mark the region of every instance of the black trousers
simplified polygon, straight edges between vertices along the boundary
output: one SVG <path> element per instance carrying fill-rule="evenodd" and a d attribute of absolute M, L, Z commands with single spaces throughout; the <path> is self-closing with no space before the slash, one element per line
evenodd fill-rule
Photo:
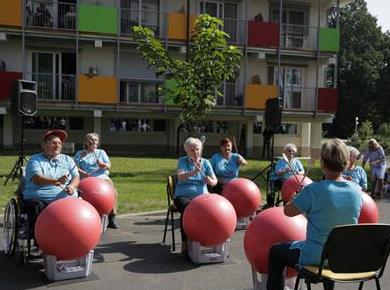
<path fill-rule="evenodd" d="M 35 199 L 31 199 L 33 200 L 23 200 L 23 209 L 25 213 L 26 213 L 28 217 L 29 231 L 29 237 L 31 238 L 35 238 L 34 233 L 34 229 L 36 221 L 39 215 L 47 205 L 47 204 L 42 201 Z"/>
<path fill-rule="evenodd" d="M 185 209 L 191 201 L 194 198 L 183 197 L 179 196 L 174 199 L 174 203 L 175 205 L 178 209 L 181 214 L 180 217 L 180 226 L 181 238 L 182 242 L 186 242 L 187 240 L 187 236 L 185 233 L 183 225 L 183 214 Z"/>
<path fill-rule="evenodd" d="M 286 266 L 294 267 L 299 262 L 300 250 L 298 249 L 290 249 L 291 243 L 279 243 L 274 245 L 270 248 L 268 266 L 267 290 L 283 290 L 284 286 L 284 273 Z M 324 290 L 334 290 L 334 282 L 324 282 Z"/>

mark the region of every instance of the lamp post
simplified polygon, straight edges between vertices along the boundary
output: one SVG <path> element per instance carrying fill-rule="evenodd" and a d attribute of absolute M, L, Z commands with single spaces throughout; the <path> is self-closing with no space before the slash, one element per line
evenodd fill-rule
<path fill-rule="evenodd" d="M 359 119 L 356 115 L 355 120 L 355 135 L 358 136 L 358 129 Z"/>

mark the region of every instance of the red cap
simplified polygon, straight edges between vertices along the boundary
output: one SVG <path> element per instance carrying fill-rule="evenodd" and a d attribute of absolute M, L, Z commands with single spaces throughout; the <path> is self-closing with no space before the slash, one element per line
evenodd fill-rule
<path fill-rule="evenodd" d="M 43 139 L 44 141 L 50 136 L 54 135 L 58 137 L 62 142 L 65 142 L 68 136 L 66 132 L 64 130 L 60 130 L 54 129 L 55 130 L 50 130 L 46 131 L 44 135 L 43 134 Z"/>

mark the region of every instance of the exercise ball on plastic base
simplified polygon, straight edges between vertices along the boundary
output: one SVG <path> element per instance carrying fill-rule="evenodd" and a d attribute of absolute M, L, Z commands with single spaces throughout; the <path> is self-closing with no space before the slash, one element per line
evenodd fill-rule
<path fill-rule="evenodd" d="M 250 223 L 247 228 L 244 237 L 244 248 L 246 256 L 249 262 L 256 271 L 264 274 L 268 273 L 268 257 L 270 248 L 276 243 L 298 240 L 304 240 L 306 236 L 306 230 L 307 220 L 302 214 L 294 217 L 289 217 L 285 216 L 282 207 L 273 207 L 260 212 Z M 287 276 L 290 277 L 296 275 L 295 270 L 289 269 Z"/>
<path fill-rule="evenodd" d="M 39 246 L 45 254 L 54 256 L 61 260 L 71 260 L 82 257 L 89 253 L 97 244 L 101 235 L 101 220 L 99 214 L 93 206 L 84 200 L 71 198 L 64 198 L 51 203 L 47 206 L 38 217 L 35 226 L 35 236 Z"/>
<path fill-rule="evenodd" d="M 362 193 L 362 206 L 360 214 L 358 221 L 359 224 L 364 223 L 378 223 L 379 221 L 379 215 L 378 208 L 375 202 L 367 193 L 363 192 Z"/>
<path fill-rule="evenodd" d="M 308 176 L 300 175 L 293 176 L 290 176 L 287 180 L 283 182 L 281 190 L 282 198 L 282 199 L 285 204 L 290 201 L 292 197 L 304 187 L 312 183 L 313 182 L 310 178 L 306 177 Z"/>
<path fill-rule="evenodd" d="M 222 244 L 233 234 L 235 229 L 237 220 L 235 210 L 229 201 L 225 198 L 216 194 L 202 194 L 192 200 L 186 208 L 183 215 L 183 225 L 185 232 L 190 240 L 199 242 L 203 246 L 207 247 Z"/>
<path fill-rule="evenodd" d="M 222 191 L 222 195 L 231 202 L 236 212 L 238 218 L 243 218 L 252 215 L 255 211 L 260 205 L 261 201 L 261 193 L 258 187 L 255 183 L 250 180 L 243 178 L 235 178 L 230 181 L 224 186 Z"/>
<path fill-rule="evenodd" d="M 79 185 L 79 189 L 81 193 L 81 197 L 88 202 L 94 206 L 100 215 L 109 214 L 112 210 L 115 204 L 116 190 L 113 184 L 109 181 L 105 179 L 97 177 L 88 177 L 81 180 Z"/>

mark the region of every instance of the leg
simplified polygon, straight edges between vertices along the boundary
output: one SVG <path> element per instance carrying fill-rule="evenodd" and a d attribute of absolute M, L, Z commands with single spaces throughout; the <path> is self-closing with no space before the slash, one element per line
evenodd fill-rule
<path fill-rule="evenodd" d="M 294 267 L 298 262 L 300 253 L 300 249 L 290 249 L 291 243 L 281 243 L 273 245 L 270 249 L 268 264 L 268 269 L 267 290 L 283 290 L 284 286 L 284 275 L 285 267 L 288 266 Z"/>
<path fill-rule="evenodd" d="M 192 199 L 187 197 L 180 197 L 180 196 L 174 199 L 174 203 L 179 210 L 181 214 L 180 219 L 180 227 L 182 243 L 187 241 L 187 237 L 184 230 L 183 225 L 183 218 L 182 220 L 183 214 L 185 209 Z"/>
<path fill-rule="evenodd" d="M 118 193 L 115 188 L 115 200 L 114 207 L 110 214 L 109 215 L 109 221 L 107 227 L 113 229 L 118 229 L 119 227 L 118 223 L 116 221 L 116 217 L 118 205 Z M 114 185 L 111 179 L 106 179 L 111 183 L 114 187 Z"/>

